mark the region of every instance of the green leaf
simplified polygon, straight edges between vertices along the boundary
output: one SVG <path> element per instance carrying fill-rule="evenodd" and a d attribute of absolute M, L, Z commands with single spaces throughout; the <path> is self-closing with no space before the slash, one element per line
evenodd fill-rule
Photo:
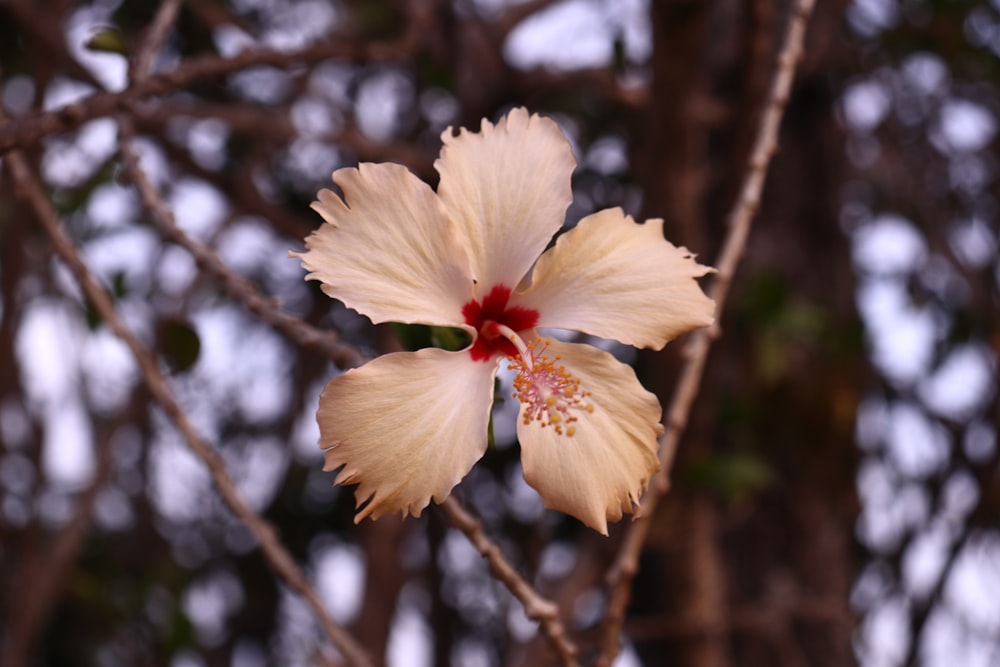
<path fill-rule="evenodd" d="M 469 345 L 471 338 L 465 330 L 459 328 L 445 327 L 431 327 L 430 338 L 432 346 L 451 351 L 455 351 L 463 349 Z"/>
<path fill-rule="evenodd" d="M 686 473 L 687 480 L 692 486 L 715 492 L 727 502 L 737 502 L 754 493 L 771 486 L 776 481 L 776 476 L 772 468 L 759 458 L 746 453 L 714 456 L 690 465 Z"/>
<path fill-rule="evenodd" d="M 200 338 L 191 324 L 184 320 L 176 318 L 159 320 L 156 331 L 157 348 L 170 369 L 176 373 L 187 372 L 196 362 L 200 354 Z"/>
<path fill-rule="evenodd" d="M 85 48 L 92 51 L 114 53 L 128 57 L 130 53 L 121 33 L 116 28 L 108 27 L 103 27 L 96 30 L 84 44 Z"/>
<path fill-rule="evenodd" d="M 91 304 L 88 299 L 84 305 L 84 314 L 88 329 L 92 332 L 96 331 L 97 329 L 103 321 L 103 319 L 96 309 Z"/>
<path fill-rule="evenodd" d="M 116 300 L 118 300 L 128 295 L 128 288 L 125 271 L 117 271 L 112 275 L 112 279 L 110 289 Z"/>
<path fill-rule="evenodd" d="M 459 328 L 393 323 L 391 327 L 405 349 L 412 351 L 430 347 L 434 347 L 451 351 L 461 350 L 469 345 L 470 337 L 464 330 Z"/>
<path fill-rule="evenodd" d="M 390 326 L 402 345 L 406 350 L 413 351 L 433 346 L 431 340 L 430 327 L 422 325 L 411 324 L 391 323 Z"/>

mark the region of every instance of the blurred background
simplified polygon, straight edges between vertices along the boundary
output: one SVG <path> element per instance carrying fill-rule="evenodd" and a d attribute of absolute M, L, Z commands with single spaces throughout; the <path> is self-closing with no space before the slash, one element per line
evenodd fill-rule
<path fill-rule="evenodd" d="M 249 532 L 221 502 L 208 475 L 142 382 L 135 359 L 86 301 L 11 178 L 9 150 L 22 150 L 83 259 L 109 292 L 122 319 L 158 357 L 178 402 L 226 463 L 245 501 L 274 525 L 329 610 L 382 666 L 549 665 L 555 658 L 534 624 L 461 533 L 433 506 L 418 519 L 352 523 L 354 497 L 323 471 L 315 415 L 319 392 L 340 368 L 250 311 L 146 212 L 119 154 L 121 117 L 134 124 L 140 164 L 186 233 L 289 313 L 339 335 L 366 356 L 422 342 L 428 331 L 376 326 L 323 295 L 288 255 L 321 220 L 307 206 L 335 169 L 365 161 L 399 161 L 434 185 L 440 133 L 449 126 L 474 127 L 518 104 L 555 118 L 571 142 L 578 161 L 567 225 L 600 208 L 618 205 L 639 218 L 664 217 L 668 238 L 714 263 L 747 159 L 791 4 L 786 0 L 216 0 L 183 3 L 151 65 L 155 83 L 130 96 L 129 59 L 141 49 L 159 4 L 131 0 L 0 0 L 0 299 L 0 665 L 194 666 L 337 665 L 307 607 L 272 574 Z M 1000 351 L 997 130 L 1000 110 L 1000 3 L 995 0 L 830 0 L 815 10 L 761 206 L 672 475 L 673 485 L 653 519 L 624 627 L 619 666 L 1000 666 L 1000 467 L 996 357 Z M 499 401 L 494 413 L 494 445 L 455 492 L 538 591 L 557 602 L 584 665 L 593 657 L 607 597 L 604 578 L 628 522 L 613 527 L 607 539 L 544 507 L 521 477 L 510 402 Z M 682 339 L 658 354 L 609 345 L 666 404 L 681 362 Z M 47 125 L 18 124 L 71 104 Z"/>

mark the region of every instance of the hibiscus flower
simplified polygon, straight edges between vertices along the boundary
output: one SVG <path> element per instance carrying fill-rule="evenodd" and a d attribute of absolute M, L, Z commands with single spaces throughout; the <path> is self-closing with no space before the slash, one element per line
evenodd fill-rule
<path fill-rule="evenodd" d="M 657 438 L 662 432 L 660 404 L 638 381 L 633 370 L 598 348 L 541 337 L 538 327 L 567 329 L 657 350 L 676 335 L 713 323 L 714 303 L 703 294 L 695 279 L 712 270 L 664 239 L 662 219 L 638 224 L 616 207 L 587 216 L 543 253 L 554 234 L 561 229 L 571 197 L 572 149 L 554 121 L 517 108 L 494 125 L 484 119 L 480 133 L 444 131 L 442 153 L 434 165 L 441 178 L 436 192 L 401 165 L 364 163 L 332 174 L 344 197 L 322 189 L 313 207 L 327 222 L 306 239 L 307 252 L 293 253 L 325 293 L 378 323 L 393 322 L 462 328 L 472 343 L 460 352 L 433 348 L 384 355 L 332 379 L 322 394 L 317 416 L 327 472 L 339 469 L 335 483 L 356 484 L 357 520 L 395 512 L 418 516 L 431 500 L 442 502 L 485 452 L 495 376 L 502 361 L 516 372 L 514 386 L 520 409 L 517 430 L 524 476 L 549 508 L 568 513 L 599 532 L 636 506 L 651 475 L 658 469 Z"/>

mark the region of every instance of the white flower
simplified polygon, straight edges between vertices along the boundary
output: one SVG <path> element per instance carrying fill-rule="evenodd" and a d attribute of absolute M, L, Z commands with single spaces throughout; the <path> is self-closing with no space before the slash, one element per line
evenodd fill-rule
<path fill-rule="evenodd" d="M 294 253 L 326 293 L 377 322 L 397 322 L 463 328 L 473 339 L 469 347 L 457 352 L 433 349 L 387 354 L 331 380 L 321 397 L 318 417 L 327 470 L 340 469 L 335 482 L 357 485 L 358 519 L 392 512 L 419 515 L 432 499 L 441 503 L 486 450 L 495 373 L 505 359 L 518 374 L 515 385 L 521 403 L 518 430 L 525 480 L 539 492 L 547 507 L 566 512 L 606 535 L 608 522 L 632 511 L 657 466 L 657 438 L 662 432 L 659 401 L 639 384 L 632 369 L 592 346 L 540 339 L 535 327 L 571 329 L 641 347 L 661 348 L 671 337 L 713 323 L 714 303 L 703 294 L 695 279 L 712 271 L 663 239 L 662 219 L 639 224 L 615 208 L 589 215 L 539 257 L 561 225 L 571 198 L 570 178 L 575 165 L 570 146 L 554 122 L 518 108 L 494 125 L 484 120 L 480 133 L 445 131 L 441 156 L 434 165 L 441 176 L 437 193 L 404 168 L 394 164 L 365 164 L 333 173 L 345 199 L 323 189 L 313 206 L 327 223 L 307 238 L 305 253 Z"/>

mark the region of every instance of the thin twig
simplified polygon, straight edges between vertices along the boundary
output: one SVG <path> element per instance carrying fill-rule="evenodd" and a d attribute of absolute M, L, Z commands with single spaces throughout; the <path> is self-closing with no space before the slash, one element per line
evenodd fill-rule
<path fill-rule="evenodd" d="M 185 248 L 193 257 L 200 268 L 220 279 L 228 293 L 299 346 L 313 349 L 330 358 L 342 368 L 358 366 L 362 361 L 360 353 L 338 341 L 336 334 L 316 329 L 304 322 L 281 311 L 273 300 L 262 296 L 248 280 L 230 270 L 212 250 L 186 235 L 178 226 L 172 212 L 140 166 L 138 156 L 133 146 L 135 131 L 131 117 L 124 113 L 119 116 L 120 138 L 119 147 L 121 159 L 127 174 L 138 190 L 145 209 L 149 212 L 167 239 Z M 166 0 L 161 5 L 141 49 L 136 55 L 131 73 L 134 85 L 148 79 L 153 57 L 164 40 L 177 14 L 181 0 Z"/>
<path fill-rule="evenodd" d="M 300 346 L 318 348 L 342 367 L 355 366 L 361 363 L 362 357 L 356 350 L 340 343 L 333 334 L 320 331 L 280 311 L 272 301 L 260 295 L 248 281 L 231 271 L 212 250 L 196 242 L 180 230 L 172 213 L 140 167 L 138 157 L 132 145 L 135 132 L 130 118 L 123 114 L 119 120 L 121 131 L 120 151 L 126 171 L 138 190 L 144 206 L 154 217 L 165 237 L 188 250 L 201 268 L 221 279 L 229 293 Z M 448 499 L 443 509 L 453 525 L 463 531 L 488 562 L 492 571 L 524 605 L 528 616 L 539 621 L 544 633 L 548 636 L 562 663 L 568 667 L 575 665 L 576 649 L 566 636 L 556 605 L 540 596 L 505 559 L 500 548 L 485 535 L 480 523 L 452 499 Z M 137 65 L 135 75 L 141 79 L 145 68 Z M 147 62 L 150 51 L 145 51 Z"/>
<path fill-rule="evenodd" d="M 226 470 L 222 457 L 198 434 L 174 397 L 153 355 L 142 346 L 131 330 L 124 325 L 105 290 L 98 285 L 70 239 L 61 228 L 57 214 L 45 195 L 38 179 L 32 172 L 20 152 L 12 152 L 5 158 L 19 195 L 26 199 L 50 238 L 56 252 L 65 263 L 91 303 L 111 330 L 127 345 L 136 361 L 146 385 L 178 429 L 193 452 L 208 468 L 215 485 L 226 504 L 253 534 L 270 565 L 292 590 L 302 596 L 318 620 L 324 633 L 351 665 L 368 667 L 373 664 L 366 653 L 345 630 L 332 619 L 312 589 L 306 576 L 280 541 L 274 528 L 246 504 Z"/>
<path fill-rule="evenodd" d="M 113 474 L 113 457 L 111 449 L 111 436 L 117 426 L 105 424 L 96 452 L 96 473 L 88 486 L 76 499 L 73 518 L 60 530 L 47 547 L 39 562 L 29 561 L 22 564 L 22 573 L 41 572 L 43 577 L 19 577 L 18 583 L 28 595 L 23 594 L 19 613 L 14 621 L 0 665 L 20 665 L 25 663 L 40 628 L 46 621 L 69 579 L 94 518 L 94 507 L 98 497 Z M 154 32 L 159 33 L 144 43 L 143 50 L 147 57 L 158 47 L 175 14 L 180 0 L 166 0 L 158 12 Z M 127 412 L 135 412 L 146 394 L 137 392 L 133 397 Z M 96 80 L 88 76 L 87 81 L 96 84 Z M 28 15 L 34 15 L 29 6 Z"/>
<path fill-rule="evenodd" d="M 136 105 L 133 115 L 139 128 L 146 126 L 161 126 L 179 117 L 220 119 L 232 133 L 252 135 L 257 141 L 266 140 L 276 144 L 285 145 L 300 136 L 290 118 L 291 106 L 252 107 L 241 104 L 232 104 L 170 99 Z M 433 159 L 428 152 L 410 141 L 373 139 L 360 130 L 356 123 L 346 119 L 336 130 L 315 136 L 316 140 L 333 144 L 346 149 L 361 161 L 379 162 L 390 161 L 405 165 L 426 180 L 436 173 L 433 168 Z"/>
<path fill-rule="evenodd" d="M 461 506 L 453 496 L 450 496 L 439 506 L 452 525 L 462 531 L 486 560 L 491 571 L 523 605 L 527 616 L 532 619 L 539 621 L 541 628 L 559 657 L 560 663 L 566 667 L 572 667 L 578 664 L 576 660 L 577 648 L 566 634 L 565 628 L 559 616 L 559 609 L 556 604 L 540 595 L 517 571 L 505 558 L 501 548 L 487 536 L 480 522 Z"/>
<path fill-rule="evenodd" d="M 165 0 L 161 4 L 153 21 L 143 39 L 142 45 L 132 63 L 130 75 L 133 82 L 147 79 L 151 71 L 153 58 L 166 39 L 167 35 L 177 16 L 182 0 Z"/>
<path fill-rule="evenodd" d="M 650 520 L 660 498 L 668 489 L 670 464 L 698 393 L 709 349 L 719 332 L 717 324 L 693 334 L 684 367 L 665 421 L 665 431 L 660 441 L 661 467 L 651 482 L 636 519 L 628 530 L 615 562 L 608 575 L 609 601 L 604 621 L 597 665 L 608 667 L 620 650 L 620 634 L 630 596 L 631 583 L 638 569 L 639 555 L 650 530 Z M 768 167 L 778 145 L 778 130 L 789 96 L 797 64 L 802 55 L 804 35 L 815 0 L 796 0 L 793 7 L 740 192 L 727 220 L 728 231 L 718 263 L 716 277 L 709 291 L 716 303 L 717 315 L 722 312 L 735 271 L 744 252 L 752 221 L 758 208 Z"/>
<path fill-rule="evenodd" d="M 358 366 L 362 361 L 361 354 L 349 346 L 340 343 L 335 333 L 319 330 L 296 318 L 281 311 L 273 300 L 262 296 L 250 282 L 229 269 L 215 252 L 186 235 L 177 225 L 174 215 L 140 166 L 138 156 L 133 147 L 135 129 L 130 116 L 124 113 L 119 116 L 120 138 L 120 154 L 127 173 L 135 185 L 145 208 L 152 216 L 166 238 L 183 247 L 192 255 L 199 267 L 220 279 L 228 293 L 299 346 L 314 349 L 344 368 Z M 181 0 L 166 0 L 161 6 L 149 31 L 149 36 L 136 57 L 132 71 L 133 84 L 140 84 L 148 78 L 152 60 L 176 16 Z"/>
<path fill-rule="evenodd" d="M 171 211 L 139 165 L 139 158 L 132 145 L 134 133 L 130 119 L 125 118 L 119 120 L 121 131 L 120 150 L 124 167 L 139 193 L 144 206 L 151 214 L 164 236 L 169 240 L 183 247 L 192 255 L 199 267 L 217 277 L 223 284 L 227 292 L 298 346 L 315 350 L 333 361 L 341 368 L 350 368 L 360 365 L 364 360 L 360 352 L 348 344 L 342 343 L 334 332 L 321 330 L 281 310 L 273 299 L 265 297 L 247 280 L 234 272 L 209 248 L 191 238 L 179 228 Z"/>
<path fill-rule="evenodd" d="M 425 27 L 429 17 L 422 2 L 413 3 L 407 30 L 398 38 L 388 41 L 331 39 L 294 52 L 271 50 L 246 50 L 232 57 L 209 55 L 193 57 L 183 61 L 174 70 L 133 83 L 123 91 L 94 93 L 80 101 L 52 111 L 32 114 L 14 119 L 6 119 L 0 126 L 0 156 L 13 149 L 29 146 L 45 136 L 73 129 L 90 120 L 124 111 L 141 100 L 182 89 L 197 81 L 221 77 L 254 66 L 271 66 L 287 69 L 299 64 L 310 64 L 332 59 L 369 64 L 403 60 L 412 56 L 430 31 Z"/>

